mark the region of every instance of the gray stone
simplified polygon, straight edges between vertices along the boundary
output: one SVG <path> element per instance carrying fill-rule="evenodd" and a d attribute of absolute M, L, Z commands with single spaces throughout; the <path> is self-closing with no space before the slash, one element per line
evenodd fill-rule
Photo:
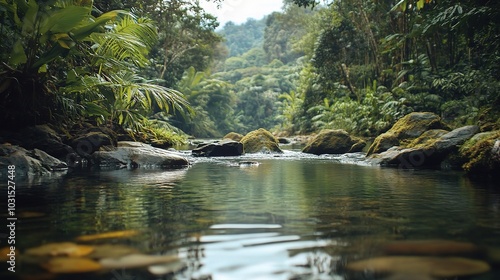
<path fill-rule="evenodd" d="M 176 168 L 189 165 L 189 163 L 187 159 L 173 152 L 158 148 L 139 142 L 118 142 L 118 147 L 114 148 L 112 147 L 105 150 L 103 149 L 92 154 L 92 162 L 102 167 L 120 168 L 124 167 L 133 168 Z"/>
<path fill-rule="evenodd" d="M 239 142 L 228 139 L 225 139 L 219 142 L 202 144 L 201 144 L 196 148 L 191 151 L 194 156 L 214 157 L 215 156 L 237 156 L 242 155 L 244 151 L 243 148 L 243 144 Z"/>
<path fill-rule="evenodd" d="M 7 170 L 9 165 L 14 165 L 16 168 L 16 175 L 23 176 L 45 176 L 57 171 L 66 171 L 68 168 L 66 163 L 55 158 L 43 151 L 37 149 L 30 151 L 18 146 L 7 144 L 0 144 L 0 168 L 3 172 Z M 2 173 L 2 177 L 7 174 Z"/>
<path fill-rule="evenodd" d="M 443 135 L 432 141 L 432 139 L 428 139 L 424 142 L 416 147 L 404 148 L 395 147 L 381 153 L 370 156 L 370 162 L 382 165 L 395 166 L 402 168 L 416 168 L 439 167 L 444 160 L 452 153 L 458 151 L 459 146 L 472 137 L 480 129 L 476 126 L 466 126 L 454 130 Z"/>
<path fill-rule="evenodd" d="M 92 154 L 97 151 L 103 146 L 113 146 L 113 142 L 112 138 L 108 135 L 102 132 L 98 131 L 92 131 L 76 137 L 71 141 L 71 145 L 74 149 L 80 156 L 88 158 Z"/>
<path fill-rule="evenodd" d="M 435 129 L 446 129 L 446 125 L 442 123 L 440 117 L 434 113 L 426 112 L 415 112 L 407 115 L 400 119 L 393 125 L 389 131 L 380 135 L 374 140 L 367 153 L 369 155 L 382 152 L 390 148 L 390 146 L 402 145 L 403 141 L 410 141 L 418 137 L 428 130 Z"/>

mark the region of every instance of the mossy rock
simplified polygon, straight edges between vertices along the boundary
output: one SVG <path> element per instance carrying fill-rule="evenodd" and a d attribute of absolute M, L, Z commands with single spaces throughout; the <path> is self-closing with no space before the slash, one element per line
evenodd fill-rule
<path fill-rule="evenodd" d="M 391 147 L 400 145 L 405 146 L 428 130 L 439 129 L 448 129 L 448 127 L 443 123 L 438 115 L 428 112 L 413 112 L 400 119 L 394 124 L 390 130 L 376 138 L 368 150 L 367 155 L 370 155 L 374 153 L 379 153 L 385 151 Z"/>
<path fill-rule="evenodd" d="M 262 128 L 257 129 L 259 130 L 255 130 L 245 135 L 239 142 L 243 143 L 245 153 L 284 153 L 279 147 L 279 143 L 276 137 L 275 137 L 268 131 Z"/>
<path fill-rule="evenodd" d="M 463 144 L 459 151 L 462 158 L 465 158 L 465 164 L 462 166 L 465 171 L 470 174 L 489 174 L 498 176 L 500 173 L 500 130 L 478 134 Z"/>
<path fill-rule="evenodd" d="M 448 133 L 449 131 L 441 129 L 434 129 L 426 131 L 421 135 L 415 139 L 406 146 L 409 148 L 414 148 L 426 146 L 430 145 L 433 143 L 442 136 Z"/>
<path fill-rule="evenodd" d="M 362 150 L 367 143 L 361 139 L 355 137 L 351 137 L 346 131 L 342 130 L 323 130 L 308 143 L 302 152 L 314 154 L 318 155 L 323 154 L 341 154 L 351 152 L 358 152 Z"/>
<path fill-rule="evenodd" d="M 388 132 L 387 132 L 380 135 L 374 140 L 372 144 L 369 148 L 366 155 L 370 155 L 383 152 L 386 151 L 392 147 L 397 146 L 401 143 L 400 142 L 396 135 L 392 133 Z"/>
<path fill-rule="evenodd" d="M 236 141 L 241 141 L 241 139 L 245 136 L 243 135 L 235 132 L 231 132 L 227 134 L 222 138 L 224 139 L 228 139 Z"/>
<path fill-rule="evenodd" d="M 496 105 L 494 102 L 490 107 L 483 110 L 480 113 L 478 117 L 478 125 L 479 125 L 482 132 L 500 130 L 500 99 L 496 100 Z"/>
<path fill-rule="evenodd" d="M 435 129 L 444 129 L 448 127 L 442 123 L 441 118 L 437 115 L 433 113 L 427 112 L 414 112 L 409 114 L 397 121 L 389 131 L 390 132 L 395 134 L 399 140 L 406 139 L 413 139 L 419 137 L 423 133 L 428 130 Z"/>

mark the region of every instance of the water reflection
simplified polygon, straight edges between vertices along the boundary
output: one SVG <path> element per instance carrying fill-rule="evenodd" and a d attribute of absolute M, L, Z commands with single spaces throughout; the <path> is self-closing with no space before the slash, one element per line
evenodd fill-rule
<path fill-rule="evenodd" d="M 141 234 L 125 239 L 108 240 L 113 243 L 129 245 L 146 254 L 177 254 L 186 264 L 186 268 L 174 274 L 168 274 L 161 279 L 371 279 L 350 276 L 345 269 L 346 262 L 381 255 L 380 247 L 388 241 L 410 239 L 444 239 L 473 242 L 485 248 L 500 247 L 500 194 L 481 187 L 456 172 L 443 172 L 428 170 L 399 170 L 345 163 L 358 161 L 357 157 L 301 156 L 289 151 L 277 158 L 267 156 L 215 159 L 199 159 L 189 168 L 177 170 L 123 170 L 73 174 L 60 181 L 34 186 L 19 187 L 19 211 L 42 212 L 43 216 L 26 219 L 18 230 L 18 238 L 24 242 L 19 245 L 22 250 L 48 242 L 73 240 L 80 235 L 125 230 L 137 230 Z M 134 279 L 158 279 L 140 270 L 131 270 Z M 113 273 L 109 273 L 79 279 L 113 279 Z M 495 279 L 499 271 L 470 279 Z M 260 163 L 243 168 L 237 162 L 252 160 Z"/>

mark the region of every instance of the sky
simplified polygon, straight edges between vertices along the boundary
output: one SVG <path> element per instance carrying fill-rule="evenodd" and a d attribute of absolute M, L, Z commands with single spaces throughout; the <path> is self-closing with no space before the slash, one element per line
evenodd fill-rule
<path fill-rule="evenodd" d="M 240 24 L 246 22 L 248 18 L 260 19 L 265 16 L 275 11 L 280 11 L 283 5 L 281 0 L 224 0 L 218 10 L 217 5 L 211 2 L 207 2 L 206 0 L 200 0 L 200 5 L 209 13 L 217 17 L 221 27 L 223 27 L 227 21 L 231 21 L 237 24 Z"/>

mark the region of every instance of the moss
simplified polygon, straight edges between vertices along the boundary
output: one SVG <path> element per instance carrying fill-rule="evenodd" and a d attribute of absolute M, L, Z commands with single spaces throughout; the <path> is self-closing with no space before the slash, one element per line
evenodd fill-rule
<path fill-rule="evenodd" d="M 367 155 L 369 155 L 382 152 L 394 146 L 398 146 L 400 143 L 399 139 L 397 137 L 394 133 L 390 132 L 387 132 L 380 135 L 374 140 L 372 144 L 369 148 L 367 152 Z"/>
<path fill-rule="evenodd" d="M 396 135 L 395 136 L 399 139 L 415 138 L 420 136 L 424 132 L 431 129 L 444 129 L 448 127 L 441 122 L 441 118 L 435 114 L 426 112 L 415 112 L 409 114 L 397 121 L 394 126 L 388 131 Z"/>
<path fill-rule="evenodd" d="M 354 143 L 349 151 L 351 153 L 357 152 L 361 152 L 366 146 L 367 145 L 366 141 L 360 138 L 356 137 L 352 137 L 352 139 L 354 142 Z"/>
<path fill-rule="evenodd" d="M 258 128 L 260 129 L 250 132 L 242 138 L 240 142 L 244 144 L 244 151 L 247 153 L 257 153 L 262 152 L 269 153 L 283 153 L 279 147 L 279 143 L 276 137 L 275 137 L 268 131 L 262 128 Z"/>
<path fill-rule="evenodd" d="M 235 132 L 231 132 L 227 134 L 222 138 L 225 139 L 230 139 L 236 141 L 241 141 L 241 139 L 245 136 L 243 135 Z"/>
<path fill-rule="evenodd" d="M 309 142 L 303 150 L 303 152 L 307 153 L 318 154 L 340 154 L 350 152 L 357 152 L 362 150 L 366 144 L 364 140 L 355 137 L 351 137 L 346 131 L 342 130 L 325 130 L 321 132 Z"/>
<path fill-rule="evenodd" d="M 480 127 L 480 131 L 484 132 L 489 131 L 500 130 L 500 110 L 498 105 L 500 105 L 500 104 L 494 104 L 490 107 L 482 109 L 478 117 L 478 124 Z M 500 101 L 497 101 L 497 103 L 500 103 Z"/>
<path fill-rule="evenodd" d="M 392 128 L 385 133 L 378 136 L 374 141 L 368 150 L 367 155 L 370 155 L 374 153 L 379 153 L 385 151 L 393 146 L 400 146 L 404 147 L 412 145 L 412 141 L 416 138 L 422 135 L 425 131 L 436 129 L 449 129 L 441 120 L 439 116 L 433 113 L 425 112 L 415 112 L 407 115 L 397 121 L 392 127 Z"/>
<path fill-rule="evenodd" d="M 407 148 L 419 148 L 432 146 L 433 143 L 442 136 L 449 132 L 449 131 L 441 129 L 433 129 L 431 130 L 425 131 L 424 133 L 417 138 L 413 140 L 406 145 L 404 146 Z"/>
<path fill-rule="evenodd" d="M 462 166 L 465 171 L 470 174 L 496 174 L 497 176 L 500 169 L 500 156 L 498 151 L 494 150 L 495 143 L 500 140 L 500 130 L 488 133 L 483 133 L 467 141 L 459 150 L 461 156 L 467 160 Z"/>

